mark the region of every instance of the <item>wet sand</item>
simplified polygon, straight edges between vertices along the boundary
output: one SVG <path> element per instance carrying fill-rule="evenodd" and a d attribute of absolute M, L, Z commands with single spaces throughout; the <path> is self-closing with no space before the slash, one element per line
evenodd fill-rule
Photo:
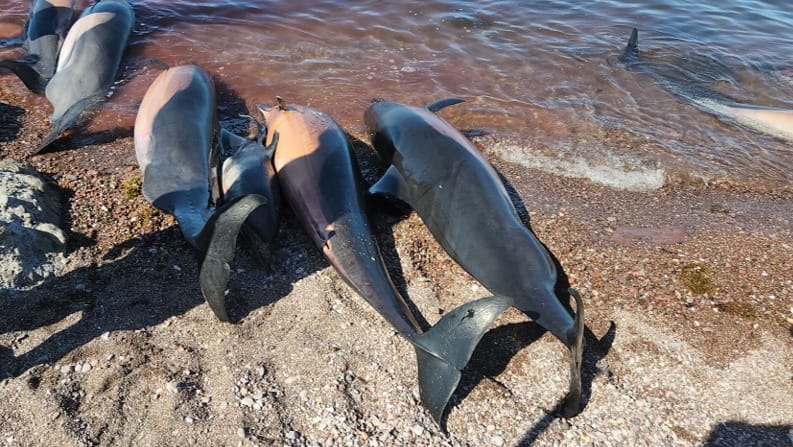
<path fill-rule="evenodd" d="M 97 123 L 63 141 L 59 151 L 32 159 L 30 163 L 67 191 L 71 260 L 62 276 L 31 290 L 0 293 L 0 445 L 746 445 L 789 445 L 793 417 L 793 305 L 793 194 L 742 190 L 739 186 L 685 181 L 650 192 L 617 191 L 582 180 L 556 176 L 503 161 L 491 150 L 498 134 L 473 139 L 503 175 L 523 215 L 562 266 L 567 282 L 579 289 L 586 302 L 587 344 L 585 375 L 588 403 L 578 418 L 558 420 L 552 412 L 564 395 L 567 379 L 566 353 L 562 345 L 516 312 L 506 312 L 475 353 L 446 419 L 450 435 L 443 434 L 418 404 L 413 350 L 359 297 L 343 284 L 286 210 L 277 242 L 268 252 L 240 241 L 227 299 L 234 324 L 218 323 L 200 295 L 194 256 L 171 218 L 153 209 L 135 189 L 139 176 L 129 127 L 115 124 L 104 108 Z M 400 215 L 395 206 L 373 201 L 372 213 L 386 260 L 396 281 L 430 322 L 461 303 L 488 294 L 444 254 L 415 214 Z M 0 84 L 0 158 L 24 159 L 46 131 L 50 106 L 5 78 Z M 382 171 L 359 129 L 348 129 L 360 140 L 355 147 L 369 183 Z M 453 125 L 470 127 L 447 114 Z"/>

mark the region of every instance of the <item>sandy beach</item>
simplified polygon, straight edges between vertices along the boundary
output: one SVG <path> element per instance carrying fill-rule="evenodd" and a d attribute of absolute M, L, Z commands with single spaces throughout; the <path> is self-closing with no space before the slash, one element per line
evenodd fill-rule
<path fill-rule="evenodd" d="M 585 410 L 574 419 L 561 419 L 555 414 L 566 392 L 567 366 L 564 346 L 513 309 L 505 313 L 477 349 L 445 418 L 446 435 L 419 404 L 413 348 L 339 278 L 285 208 L 278 238 L 272 247 L 254 247 L 240 239 L 227 300 L 233 324 L 218 322 L 200 295 L 195 258 L 172 219 L 151 207 L 139 193 L 140 178 L 129 128 L 108 126 L 106 117 L 102 126 L 90 126 L 61 141 L 54 152 L 29 160 L 65 192 L 69 238 L 68 264 L 62 275 L 27 291 L 0 290 L 0 446 L 186 445 L 391 446 L 638 445 L 793 446 L 793 208 L 793 193 L 747 191 L 734 185 L 679 182 L 648 193 L 622 191 L 507 163 L 490 150 L 498 135 L 478 136 L 474 141 L 505 179 L 520 211 L 563 268 L 559 286 L 575 285 L 586 303 Z M 430 323 L 460 304 L 489 294 L 447 257 L 417 216 L 385 202 L 371 201 L 371 216 L 392 277 Z M 0 158 L 24 159 L 46 132 L 50 110 L 45 100 L 27 94 L 14 79 L 0 83 Z M 364 136 L 354 133 L 356 151 L 369 183 L 383 172 Z"/>

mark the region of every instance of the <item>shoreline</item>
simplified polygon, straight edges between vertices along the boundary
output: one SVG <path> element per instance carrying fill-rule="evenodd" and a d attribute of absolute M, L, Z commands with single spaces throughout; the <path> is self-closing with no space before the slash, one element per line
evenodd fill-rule
<path fill-rule="evenodd" d="M 171 218 L 153 209 L 134 188 L 139 176 L 131 136 L 115 139 L 112 131 L 79 140 L 90 145 L 36 157 L 31 163 L 66 191 L 71 254 L 64 275 L 31 290 L 13 292 L 0 301 L 0 380 L 0 445 L 186 444 L 383 445 L 551 445 L 562 444 L 741 445 L 746 438 L 785 443 L 793 425 L 793 404 L 779 397 L 793 394 L 793 269 L 793 194 L 755 191 L 721 185 L 675 183 L 650 192 L 618 191 L 583 180 L 561 177 L 500 160 L 485 146 L 484 153 L 505 178 L 530 226 L 561 264 L 570 284 L 579 289 L 587 306 L 588 343 L 584 370 L 592 395 L 582 414 L 570 420 L 555 419 L 549 412 L 564 395 L 567 372 L 563 346 L 514 311 L 506 312 L 480 346 L 448 413 L 449 437 L 441 433 L 417 402 L 415 362 L 410 347 L 332 271 L 287 210 L 266 267 L 249 248 L 238 248 L 227 300 L 235 325 L 219 323 L 201 298 L 194 258 Z M 372 219 L 389 268 L 396 282 L 430 322 L 459 304 L 488 294 L 445 255 L 413 212 L 406 217 L 375 211 Z M 23 159 L 45 131 L 34 122 L 48 122 L 42 102 L 23 92 L 0 91 L 0 101 L 22 109 L 19 134 L 0 142 L 0 158 Z M 379 173 L 373 151 L 360 141 L 354 146 L 368 183 Z"/>

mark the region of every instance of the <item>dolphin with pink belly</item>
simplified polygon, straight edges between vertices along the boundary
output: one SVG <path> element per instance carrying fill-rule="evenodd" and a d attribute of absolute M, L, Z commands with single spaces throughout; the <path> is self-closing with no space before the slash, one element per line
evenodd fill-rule
<path fill-rule="evenodd" d="M 54 111 L 51 117 L 51 129 L 33 154 L 40 153 L 65 131 L 75 125 L 83 112 L 92 106 L 106 99 L 114 82 L 135 21 L 134 11 L 126 0 L 101 0 L 85 10 L 69 31 L 63 44 L 55 73 L 46 88 L 46 96 L 53 106 Z"/>
<path fill-rule="evenodd" d="M 328 115 L 304 106 L 288 106 L 279 99 L 279 104 L 271 108 L 260 107 L 269 131 L 268 138 L 278 131 L 280 138 L 273 160 L 283 195 L 314 242 L 345 282 L 379 312 L 389 324 L 414 346 L 417 356 L 421 402 L 438 422 L 461 377 L 460 372 L 468 362 L 478 342 L 494 321 L 509 305 L 508 300 L 491 297 L 468 303 L 444 315 L 438 323 L 425 332 L 389 277 L 364 209 L 364 192 L 359 170 L 346 135 Z"/>
<path fill-rule="evenodd" d="M 168 69 L 157 77 L 145 94 L 135 121 L 134 138 L 137 159 L 143 174 L 143 196 L 156 207 L 174 216 L 178 222 L 183 236 L 198 252 L 201 288 L 205 298 L 217 317 L 224 321 L 229 321 L 224 302 L 224 297 L 238 232 L 246 219 L 256 208 L 269 205 L 265 197 L 254 194 L 240 195 L 226 201 L 214 209 L 211 202 L 210 174 L 213 146 L 217 125 L 215 110 L 215 92 L 213 84 L 207 73 L 197 66 L 185 65 Z"/>
<path fill-rule="evenodd" d="M 365 123 L 372 144 L 380 156 L 389 166 L 384 176 L 370 189 L 371 193 L 396 197 L 409 205 L 416 211 L 435 238 L 453 259 L 496 296 L 522 311 L 564 343 L 570 349 L 570 373 L 569 390 L 564 410 L 566 416 L 576 415 L 581 409 L 581 373 L 583 345 L 583 303 L 575 290 L 569 289 L 576 302 L 576 315 L 571 315 L 554 292 L 557 276 L 555 265 L 545 248 L 521 220 L 504 186 L 496 172 L 466 137 L 435 113 L 442 108 L 463 101 L 452 97 L 423 107 L 414 107 L 383 100 L 375 100 L 365 112 Z"/>
<path fill-rule="evenodd" d="M 56 65 L 59 53 L 72 21 L 75 4 L 75 0 L 36 0 L 33 4 L 26 26 L 24 46 L 29 57 L 22 60 L 0 60 L 0 67 L 9 69 L 17 75 L 30 90 L 38 94 L 44 94 L 46 86 L 56 71 Z"/>
<path fill-rule="evenodd" d="M 793 143 L 793 109 L 740 102 L 729 96 L 702 86 L 694 85 L 688 85 L 679 80 L 665 74 L 645 60 L 641 59 L 638 46 L 638 31 L 634 27 L 628 42 L 619 59 L 627 68 L 644 72 L 651 76 L 658 83 L 671 93 L 704 111 L 722 119 L 726 118 L 732 121 L 754 130 Z"/>

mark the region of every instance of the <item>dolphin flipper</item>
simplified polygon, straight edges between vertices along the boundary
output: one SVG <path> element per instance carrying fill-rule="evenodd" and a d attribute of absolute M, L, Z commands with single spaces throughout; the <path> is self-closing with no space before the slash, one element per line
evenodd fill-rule
<path fill-rule="evenodd" d="M 450 97 L 452 98 L 447 98 L 435 101 L 427 105 L 426 108 L 432 112 L 436 112 L 446 107 L 464 102 L 464 100 L 460 98 L 454 97 Z"/>
<path fill-rule="evenodd" d="M 511 298 L 499 296 L 493 296 L 480 299 L 460 306 L 447 314 L 427 332 L 415 336 L 413 340 L 416 346 L 418 365 L 419 385 L 422 404 L 429 410 L 436 422 L 440 422 L 447 404 L 459 382 L 462 370 L 467 364 L 476 346 L 498 316 L 514 303 Z"/>
<path fill-rule="evenodd" d="M 85 98 L 76 103 L 67 110 L 62 116 L 52 123 L 52 127 L 50 131 L 45 137 L 31 156 L 40 154 L 46 152 L 45 149 L 50 145 L 65 131 L 74 126 L 84 111 L 106 99 L 106 95 L 102 93 Z"/>
<path fill-rule="evenodd" d="M 387 196 L 395 197 L 412 206 L 409 200 L 410 196 L 407 189 L 407 186 L 402 176 L 397 168 L 391 165 L 381 179 L 369 188 L 369 194 L 375 195 L 379 194 Z"/>
<path fill-rule="evenodd" d="M 24 84 L 27 88 L 38 95 L 42 95 L 45 93 L 47 81 L 35 70 L 31 64 L 24 61 L 10 60 L 0 60 L 0 68 L 5 68 L 11 70 Z"/>
<path fill-rule="evenodd" d="M 573 296 L 576 303 L 576 309 L 575 322 L 573 327 L 574 335 L 570 348 L 570 375 L 569 390 L 562 413 L 564 417 L 569 418 L 574 416 L 581 412 L 582 388 L 582 380 L 581 376 L 583 352 L 584 312 L 583 301 L 577 291 L 571 287 L 568 292 Z"/>
<path fill-rule="evenodd" d="M 203 295 L 212 310 L 221 321 L 230 321 L 225 308 L 224 297 L 230 271 L 230 264 L 234 257 L 237 236 L 247 217 L 256 209 L 261 206 L 267 205 L 267 201 L 263 196 L 250 194 L 229 202 L 216 210 L 207 222 L 196 240 L 196 244 L 199 248 L 200 275 L 199 279 Z"/>

